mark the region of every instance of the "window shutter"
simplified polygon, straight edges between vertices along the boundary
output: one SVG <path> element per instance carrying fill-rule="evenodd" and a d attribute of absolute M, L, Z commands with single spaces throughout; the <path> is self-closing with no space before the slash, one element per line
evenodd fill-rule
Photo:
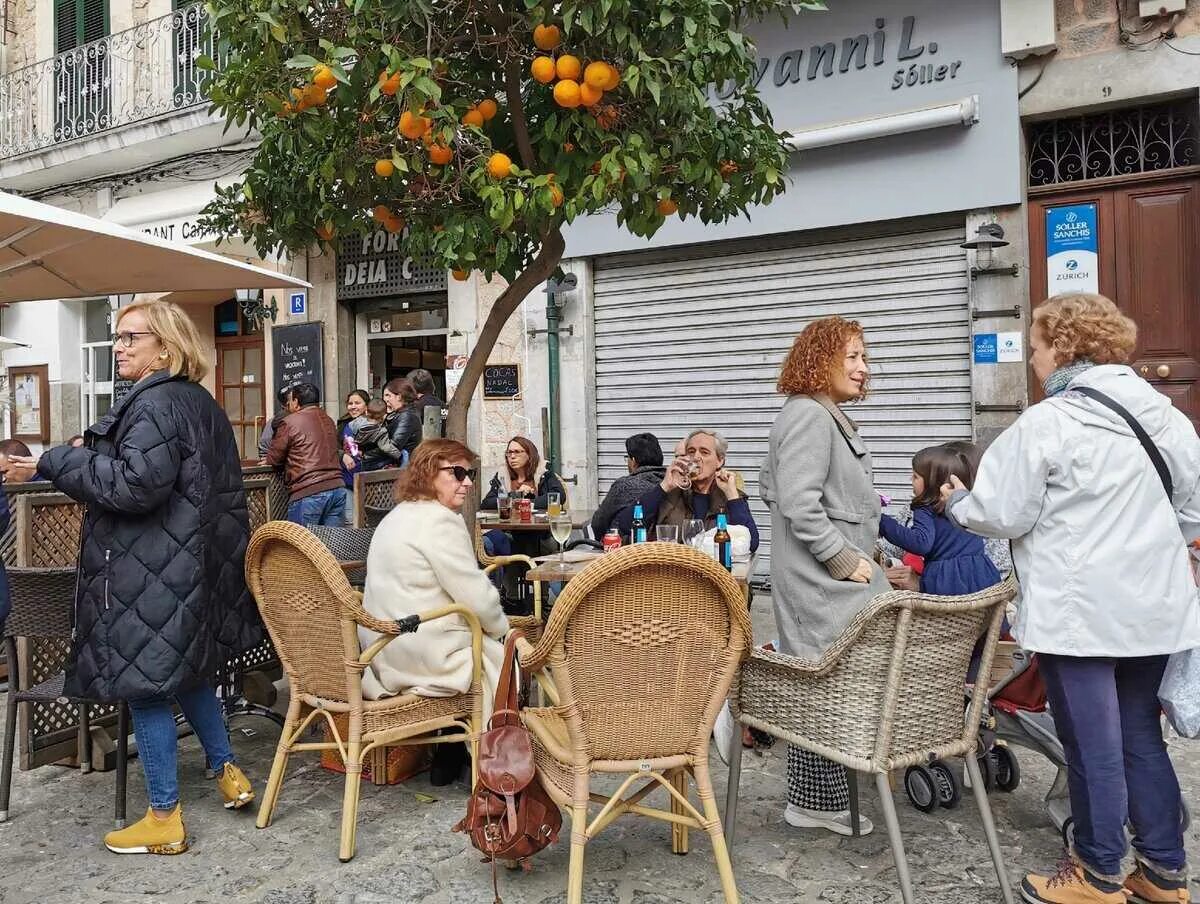
<path fill-rule="evenodd" d="M 108 34 L 108 0 L 81 0 L 82 14 L 82 42 L 87 43 L 103 37 Z"/>
<path fill-rule="evenodd" d="M 108 0 L 55 0 L 56 53 L 63 53 L 81 45 L 101 38 L 108 34 Z"/>
<path fill-rule="evenodd" d="M 70 50 L 77 46 L 76 13 L 77 0 L 55 0 L 55 53 L 62 53 Z"/>

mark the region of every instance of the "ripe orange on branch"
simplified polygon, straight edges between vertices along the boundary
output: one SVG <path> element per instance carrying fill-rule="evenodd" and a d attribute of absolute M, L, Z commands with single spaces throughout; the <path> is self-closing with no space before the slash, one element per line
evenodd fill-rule
<path fill-rule="evenodd" d="M 473 126 L 477 128 L 482 128 L 485 120 L 483 113 L 477 108 L 472 108 L 465 113 L 461 119 L 462 124 L 468 126 Z"/>
<path fill-rule="evenodd" d="M 415 140 L 428 133 L 432 127 L 432 122 L 429 118 L 417 115 L 407 110 L 400 115 L 398 130 L 404 137 Z"/>
<path fill-rule="evenodd" d="M 620 83 L 620 74 L 618 69 L 610 63 L 603 63 L 607 70 L 608 78 L 606 82 L 599 87 L 606 91 L 611 91 L 616 89 Z"/>
<path fill-rule="evenodd" d="M 485 121 L 489 121 L 497 115 L 498 109 L 498 104 L 494 99 L 488 98 L 480 102 L 477 107 L 482 116 Z"/>
<path fill-rule="evenodd" d="M 330 67 L 324 64 L 320 64 L 313 69 L 313 83 L 325 89 L 332 89 L 337 83 L 337 78 Z"/>
<path fill-rule="evenodd" d="M 378 77 L 381 93 L 390 96 L 395 95 L 399 89 L 401 80 L 401 76 L 398 72 L 389 76 L 387 70 L 385 69 L 380 72 Z"/>
<path fill-rule="evenodd" d="M 656 205 L 656 209 L 659 214 L 665 217 L 675 214 L 678 209 L 677 203 L 667 197 L 658 201 Z"/>
<path fill-rule="evenodd" d="M 382 224 L 393 217 L 392 211 L 385 205 L 376 205 L 372 212 L 372 215 L 374 219 Z"/>
<path fill-rule="evenodd" d="M 445 144 L 437 143 L 431 143 L 428 148 L 428 153 L 431 163 L 438 165 L 445 165 L 451 162 L 454 155 L 452 149 Z"/>
<path fill-rule="evenodd" d="M 586 107 L 592 107 L 601 102 L 604 95 L 604 91 L 586 82 L 579 85 L 581 104 Z"/>
<path fill-rule="evenodd" d="M 564 194 L 561 188 L 554 184 L 549 185 L 553 207 L 560 207 L 564 201 Z"/>
<path fill-rule="evenodd" d="M 452 272 L 453 278 L 458 281 L 466 281 L 470 275 L 469 271 L 461 269 L 454 269 Z"/>
<path fill-rule="evenodd" d="M 606 85 L 610 79 L 610 66 L 606 62 L 600 61 L 596 61 L 588 64 L 584 72 L 584 82 L 592 87 L 604 90 Z"/>
<path fill-rule="evenodd" d="M 394 216 L 383 222 L 385 230 L 389 233 L 396 234 L 402 232 L 406 224 L 402 218 Z"/>
<path fill-rule="evenodd" d="M 324 104 L 327 99 L 327 90 L 319 85 L 311 84 L 304 89 L 303 96 L 304 102 L 309 106 L 319 106 Z"/>
<path fill-rule="evenodd" d="M 534 44 L 538 49 L 546 51 L 552 50 L 560 44 L 561 36 L 561 32 L 557 26 L 543 24 L 535 27 L 533 33 Z"/>
<path fill-rule="evenodd" d="M 531 74 L 534 80 L 542 84 L 548 84 L 553 81 L 556 75 L 556 65 L 552 58 L 545 56 L 539 56 L 534 58 L 531 64 Z"/>
<path fill-rule="evenodd" d="M 553 92 L 554 100 L 559 106 L 570 109 L 577 108 L 581 102 L 580 85 L 571 79 L 562 79 L 556 83 Z"/>
<path fill-rule="evenodd" d="M 569 54 L 565 54 L 558 57 L 556 64 L 556 74 L 559 79 L 567 79 L 575 81 L 579 81 L 582 71 L 582 65 L 580 60 L 574 56 Z"/>
<path fill-rule="evenodd" d="M 334 236 L 334 224 L 328 221 L 316 228 L 316 234 L 322 241 L 331 241 Z"/>
<path fill-rule="evenodd" d="M 375 161 L 374 170 L 378 177 L 386 179 L 392 176 L 395 168 L 393 162 L 389 159 L 379 159 Z"/>
<path fill-rule="evenodd" d="M 505 153 L 495 152 L 489 158 L 487 164 L 487 169 L 489 174 L 493 179 L 500 180 L 509 176 L 512 166 L 512 161 Z"/>

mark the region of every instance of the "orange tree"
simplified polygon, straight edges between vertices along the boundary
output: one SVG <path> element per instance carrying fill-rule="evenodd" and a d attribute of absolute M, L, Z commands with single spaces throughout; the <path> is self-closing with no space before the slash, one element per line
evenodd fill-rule
<path fill-rule="evenodd" d="M 208 82 L 209 97 L 229 124 L 257 128 L 262 140 L 241 182 L 222 190 L 206 210 L 207 224 L 219 234 L 239 234 L 265 253 L 281 246 L 293 251 L 378 227 L 405 233 L 406 253 L 443 265 L 461 280 L 476 270 L 508 281 L 479 332 L 450 410 L 448 434 L 465 438 L 468 405 L 500 330 L 521 301 L 557 268 L 564 250 L 563 226 L 580 216 L 613 211 L 621 227 L 648 238 L 672 215 L 720 223 L 782 192 L 788 149 L 755 90 L 756 54 L 740 30 L 749 21 L 821 7 L 817 0 L 269 0 L 209 0 L 209 11 L 219 39 L 221 65 Z"/>

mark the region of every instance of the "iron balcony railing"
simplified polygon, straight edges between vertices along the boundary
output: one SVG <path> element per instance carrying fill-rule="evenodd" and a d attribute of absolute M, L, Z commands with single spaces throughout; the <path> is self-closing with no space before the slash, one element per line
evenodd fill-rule
<path fill-rule="evenodd" d="M 203 3 L 195 4 L 78 47 L 0 77 L 0 158 L 12 157 L 207 103 L 202 88 L 206 73 L 195 65 L 201 55 L 217 61 L 216 38 Z"/>

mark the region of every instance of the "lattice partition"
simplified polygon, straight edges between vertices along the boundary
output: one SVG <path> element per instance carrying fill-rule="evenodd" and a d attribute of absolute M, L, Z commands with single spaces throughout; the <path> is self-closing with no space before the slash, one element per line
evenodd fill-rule
<path fill-rule="evenodd" d="M 400 472 L 394 468 L 370 472 L 361 472 L 355 475 L 354 488 L 354 527 L 376 526 L 368 523 L 367 508 L 376 512 L 390 510 L 395 504 L 395 482 Z"/>

